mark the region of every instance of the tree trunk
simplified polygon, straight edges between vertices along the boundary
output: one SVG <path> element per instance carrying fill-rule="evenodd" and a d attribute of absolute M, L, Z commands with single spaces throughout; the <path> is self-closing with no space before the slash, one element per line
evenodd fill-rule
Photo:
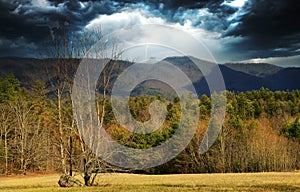
<path fill-rule="evenodd" d="M 63 134 L 64 136 L 63 129 L 62 117 L 61 100 L 61 96 L 60 87 L 58 87 L 57 97 L 58 99 L 58 121 L 59 127 L 60 143 L 60 154 L 61 158 L 62 170 L 64 174 L 67 174 L 66 164 L 64 151 L 63 140 Z"/>
<path fill-rule="evenodd" d="M 89 168 L 88 167 L 86 158 L 84 158 L 83 162 L 84 160 L 84 180 L 85 186 L 90 186 L 90 179 L 91 175 L 90 175 L 88 170 Z"/>
<path fill-rule="evenodd" d="M 73 171 L 72 168 L 72 134 L 70 134 L 70 153 L 69 151 L 70 157 L 69 156 L 70 160 L 69 168 L 70 170 L 69 169 L 69 174 L 71 177 L 73 173 L 71 172 Z"/>
<path fill-rule="evenodd" d="M 25 159 L 24 155 L 25 151 L 24 152 L 25 145 L 24 147 L 25 143 L 25 135 L 24 130 L 25 132 L 24 125 L 25 124 L 21 123 L 21 160 L 20 158 L 21 162 L 21 168 L 23 175 L 26 175 L 26 169 L 24 167 L 25 163 Z"/>
<path fill-rule="evenodd" d="M 7 131 L 5 128 L 5 136 L 4 141 L 5 155 L 5 174 L 8 175 L 8 148 L 7 135 Z"/>
<path fill-rule="evenodd" d="M 225 157 L 226 153 L 225 155 L 225 141 L 224 126 L 222 126 L 220 134 L 220 143 L 221 147 L 220 145 L 221 151 L 221 159 L 222 167 L 222 171 L 224 174 L 226 170 L 225 161 L 226 163 Z"/>

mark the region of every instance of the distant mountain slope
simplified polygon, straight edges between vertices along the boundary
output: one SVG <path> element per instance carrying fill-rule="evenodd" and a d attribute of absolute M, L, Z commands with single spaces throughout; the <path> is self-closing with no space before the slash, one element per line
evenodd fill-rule
<path fill-rule="evenodd" d="M 285 68 L 279 71 L 279 72 L 268 77 L 266 77 L 270 84 L 268 87 L 269 89 L 274 90 L 289 90 L 300 89 L 300 68 Z"/>
<path fill-rule="evenodd" d="M 30 78 L 35 78 L 32 76 L 38 77 L 35 75 L 41 75 L 42 69 L 43 68 L 41 62 L 42 61 L 38 59 L 26 58 L 0 58 L 0 76 L 5 76 L 13 74 L 13 75 L 19 79 L 19 80 L 24 81 L 28 80 Z"/>
<path fill-rule="evenodd" d="M 242 72 L 247 74 L 252 75 L 259 77 L 264 77 L 272 75 L 278 73 L 282 68 L 281 67 L 265 63 L 226 63 L 225 66 L 233 70 Z"/>
<path fill-rule="evenodd" d="M 262 87 L 267 87 L 269 82 L 267 81 L 263 78 L 255 76 L 253 76 L 249 74 L 238 71 L 235 71 L 230 68 L 225 66 L 219 65 L 221 71 L 223 75 L 225 81 L 226 87 L 227 90 L 236 91 L 242 92 L 243 91 L 260 89 Z"/>
<path fill-rule="evenodd" d="M 287 90 L 300 89 L 300 68 L 284 68 L 277 66 L 265 63 L 258 64 L 248 63 L 243 63 L 239 64 L 235 63 L 236 64 L 231 64 L 219 65 L 219 67 L 223 76 L 226 87 L 226 89 L 232 91 L 241 92 L 251 90 L 255 90 L 259 89 L 263 87 L 267 88 L 271 90 Z M 192 66 L 192 62 L 186 57 L 172 57 L 170 58 L 166 58 L 165 60 L 181 68 L 185 73 L 187 70 L 187 74 L 193 81 L 198 93 L 201 94 L 209 94 L 209 90 L 206 81 L 203 77 L 201 73 L 196 66 Z"/>
<path fill-rule="evenodd" d="M 259 89 L 262 87 L 268 88 L 272 90 L 285 90 L 300 89 L 300 68 L 282 68 L 268 64 L 227 64 L 223 65 L 218 65 L 224 78 L 227 90 L 239 92 Z M 0 76 L 11 74 L 15 75 L 20 80 L 23 85 L 30 81 L 37 79 L 47 81 L 45 70 L 45 66 L 47 66 L 51 74 L 55 66 L 55 60 L 51 59 L 38 59 L 16 58 L 0 58 Z M 182 70 L 191 80 L 199 95 L 204 93 L 209 95 L 209 90 L 206 81 L 201 72 L 189 58 L 185 57 L 170 57 L 163 60 L 164 61 L 173 64 Z M 175 94 L 173 89 L 165 84 L 156 82 L 146 81 L 135 88 L 131 96 L 142 94 L 150 94 L 154 95 L 158 93 L 164 92 L 169 96 Z M 120 73 L 129 66 L 132 64 L 124 61 L 118 61 L 115 69 L 111 77 L 111 82 L 114 83 Z M 79 59 L 74 59 L 75 66 L 79 64 Z M 56 80 L 50 77 L 50 82 Z M 111 87 L 107 88 L 111 90 Z"/>

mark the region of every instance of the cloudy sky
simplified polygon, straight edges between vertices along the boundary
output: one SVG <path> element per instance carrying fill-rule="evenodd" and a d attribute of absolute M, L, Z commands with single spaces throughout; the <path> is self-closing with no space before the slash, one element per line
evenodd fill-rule
<path fill-rule="evenodd" d="M 130 0 L 105 0 L 101 1 L 89 0 L 23 0 L 19 1 L 9 0 L 0 0 L 0 21 L 1 25 L 0 36 L 0 56 L 37 57 L 45 54 L 45 50 L 50 43 L 50 34 L 54 31 L 62 28 L 69 33 L 79 33 L 85 30 L 90 30 L 100 25 L 104 33 L 108 33 L 137 25 L 150 24 L 156 24 L 174 27 L 187 33 L 205 44 L 213 55 L 217 62 L 223 63 L 228 62 L 266 62 L 286 66 L 300 66 L 300 4 L 295 0 L 202 0 L 198 1 L 188 0 L 184 1 L 174 0 L 146 0 L 142 1 Z M 158 31 L 155 35 L 159 35 Z"/>

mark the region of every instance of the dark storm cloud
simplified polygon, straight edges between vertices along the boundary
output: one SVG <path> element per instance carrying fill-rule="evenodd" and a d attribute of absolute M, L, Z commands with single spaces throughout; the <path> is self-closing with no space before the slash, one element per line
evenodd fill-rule
<path fill-rule="evenodd" d="M 200 25 L 206 29 L 210 30 L 216 27 L 220 28 L 220 26 L 216 26 L 217 23 L 213 17 L 210 18 L 213 20 L 208 20 L 203 17 L 197 19 L 198 15 L 196 11 L 200 9 L 206 8 L 211 13 L 215 14 L 215 17 L 224 18 L 229 15 L 233 13 L 235 9 L 228 7 L 223 7 L 221 11 L 220 7 L 221 3 L 225 0 L 203 0 L 199 1 L 191 0 L 184 1 L 176 0 L 168 0 L 164 1 L 160 0 L 148 0 L 144 1 L 130 0 L 132 1 L 126 0 L 117 0 L 118 4 L 124 7 L 142 7 L 140 8 L 150 7 L 149 11 L 154 13 L 155 15 L 160 16 L 170 22 L 177 22 L 183 24 L 187 17 L 194 18 L 193 26 L 197 26 Z M 222 25 L 222 23 L 218 22 L 218 25 Z M 207 22 L 204 24 L 202 23 Z"/>
<path fill-rule="evenodd" d="M 146 0 L 142 1 L 134 0 L 103 0 L 101 1 L 89 0 L 26 0 L 18 1 L 0 0 L 0 21 L 1 25 L 0 36 L 0 55 L 7 55 L 32 56 L 31 52 L 38 50 L 42 51 L 49 44 L 50 38 L 50 33 L 55 33 L 61 29 L 65 30 L 67 33 L 80 31 L 94 19 L 103 14 L 108 15 L 126 10 L 134 10 L 139 9 L 144 10 L 156 17 L 160 17 L 170 23 L 179 23 L 183 25 L 189 21 L 193 27 L 221 34 L 219 41 L 223 43 L 223 57 L 226 61 L 226 54 L 237 59 L 247 59 L 256 57 L 283 56 L 288 56 L 299 54 L 300 46 L 300 25 L 298 24 L 300 19 L 300 5 L 294 0 L 248 0 L 242 7 L 230 6 L 231 0 L 202 0 L 198 1 L 192 0 L 183 1 L 179 0 Z M 32 49 L 30 53 L 27 50 Z"/>
<path fill-rule="evenodd" d="M 13 1 L 0 0 L 0 21 L 1 25 L 0 36 L 0 46 L 1 46 L 10 41 L 18 43 L 14 48 L 2 49 L 1 55 L 18 55 L 21 51 L 22 47 L 26 47 L 26 45 L 19 44 L 21 43 L 32 43 L 43 48 L 45 44 L 49 43 L 50 30 L 54 31 L 62 27 L 66 31 L 72 32 L 80 30 L 89 22 L 100 14 L 110 14 L 115 12 L 117 8 L 117 5 L 110 1 L 93 2 L 91 1 L 81 2 L 77 0 L 63 1 L 19 1 L 21 2 Z M 18 41 L 21 37 L 24 41 Z M 9 51 L 15 52 L 14 53 L 8 54 Z"/>
<path fill-rule="evenodd" d="M 206 7 L 211 9 L 215 9 L 221 1 L 217 0 L 211 1 L 206 0 L 200 1 L 194 1 L 190 0 L 186 1 L 171 1 L 173 0 L 163 1 L 152 0 L 140 1 L 135 0 L 129 1 L 125 0 L 121 1 L 115 0 L 117 1 L 106 0 L 102 1 L 82 0 L 83 1 L 75 0 L 30 0 L 16 1 L 0 0 L 0 20 L 1 26 L 0 37 L 2 48 L 5 43 L 12 41 L 17 45 L 13 48 L 5 49 L 0 53 L 3 55 L 10 51 L 11 51 L 18 55 L 26 45 L 22 45 L 21 42 L 25 43 L 34 44 L 43 48 L 45 44 L 49 43 L 49 37 L 50 31 L 54 32 L 59 28 L 63 28 L 68 32 L 79 31 L 91 21 L 99 15 L 104 14 L 108 15 L 113 13 L 122 11 L 122 9 L 130 7 L 135 8 L 143 8 L 148 7 L 148 11 L 158 16 L 162 17 L 170 22 L 178 22 L 182 24 L 186 15 L 184 16 L 185 10 L 202 8 Z M 200 26 L 208 29 L 209 30 L 216 30 L 216 20 L 214 19 L 209 20 L 203 17 L 200 17 L 192 23 L 196 26 Z M 191 11 L 189 17 L 193 17 L 193 12 Z M 24 40 L 19 41 L 20 38 Z"/>
<path fill-rule="evenodd" d="M 121 3 L 119 4 L 125 5 L 141 3 L 145 4 L 150 5 L 157 8 L 161 7 L 163 4 L 163 8 L 167 10 L 176 10 L 182 8 L 193 8 L 191 9 L 198 8 L 202 8 L 208 5 L 209 4 L 213 4 L 220 1 L 216 0 L 212 0 L 214 1 L 206 0 L 199 1 L 191 0 L 182 1 L 178 0 L 164 0 L 166 1 L 158 0 L 146 0 L 142 1 L 134 0 L 116 0 L 116 2 Z"/>
<path fill-rule="evenodd" d="M 187 9 L 193 9 L 207 7 L 214 9 L 222 1 L 205 1 L 194 1 L 190 0 L 186 1 L 174 1 L 170 0 L 166 1 L 148 0 L 143 2 L 134 0 L 130 1 L 125 0 L 123 1 L 88 1 L 84 0 L 80 1 L 76 0 L 49 0 L 49 5 L 45 7 L 40 7 L 31 1 L 8 1 L 0 0 L 0 16 L 2 27 L 0 34 L 0 36 L 4 36 L 8 38 L 14 38 L 19 37 L 21 33 L 25 38 L 37 40 L 41 39 L 49 30 L 49 26 L 54 27 L 61 25 L 66 24 L 73 30 L 81 29 L 85 25 L 100 14 L 111 14 L 120 11 L 125 7 L 133 7 L 137 5 L 143 8 L 143 6 L 150 6 L 152 11 L 156 11 L 162 17 L 168 18 L 169 21 L 176 22 L 180 22 L 180 18 L 173 17 L 175 14 L 179 15 Z M 32 32 L 36 32 L 33 37 Z"/>
<path fill-rule="evenodd" d="M 1 12 L 1 21 L 3 28 L 0 33 L 0 35 L 5 36 L 18 36 L 18 33 L 22 33 L 29 38 L 35 38 L 40 39 L 40 36 L 31 36 L 33 31 L 38 32 L 34 35 L 45 35 L 45 31 L 47 31 L 49 27 L 58 27 L 59 25 L 66 24 L 75 29 L 81 28 L 81 26 L 85 26 L 90 20 L 94 18 L 99 14 L 110 14 L 114 12 L 115 7 L 111 6 L 111 2 L 106 1 L 100 2 L 85 2 L 82 5 L 81 2 L 76 0 L 71 0 L 59 3 L 57 0 L 55 3 L 47 5 L 45 7 L 37 5 L 30 1 L 14 4 L 1 2 L 0 6 Z"/>
<path fill-rule="evenodd" d="M 226 36 L 244 37 L 245 39 L 237 44 L 235 44 L 233 48 L 240 48 L 240 50 L 248 51 L 257 56 L 257 57 L 280 56 L 288 56 L 297 54 L 296 50 L 300 48 L 300 27 L 299 23 L 300 17 L 300 4 L 295 0 L 279 0 L 265 1 L 251 0 L 246 4 L 245 9 L 246 14 L 235 21 L 239 23 L 235 29 L 223 34 Z"/>

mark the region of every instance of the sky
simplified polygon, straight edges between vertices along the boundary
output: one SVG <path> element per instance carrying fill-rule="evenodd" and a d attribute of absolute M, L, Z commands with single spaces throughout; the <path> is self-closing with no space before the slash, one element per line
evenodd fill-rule
<path fill-rule="evenodd" d="M 0 0 L 0 57 L 41 57 L 46 55 L 46 50 L 50 45 L 51 36 L 56 30 L 63 29 L 68 33 L 73 34 L 91 30 L 95 27 L 100 26 L 104 33 L 108 34 L 114 31 L 139 25 L 156 24 L 173 27 L 183 31 L 203 43 L 209 50 L 218 63 L 237 62 L 270 63 L 283 66 L 300 66 L 300 4 L 295 0 L 202 0 L 198 1 L 190 0 L 183 1 L 179 0 L 146 0 L 142 1 L 132 0 L 105 0 L 101 1 L 89 0 L 24 0 L 20 1 L 8 0 Z M 160 36 L 160 32 L 157 32 L 152 35 Z M 138 37 L 138 33 L 132 35 Z"/>

